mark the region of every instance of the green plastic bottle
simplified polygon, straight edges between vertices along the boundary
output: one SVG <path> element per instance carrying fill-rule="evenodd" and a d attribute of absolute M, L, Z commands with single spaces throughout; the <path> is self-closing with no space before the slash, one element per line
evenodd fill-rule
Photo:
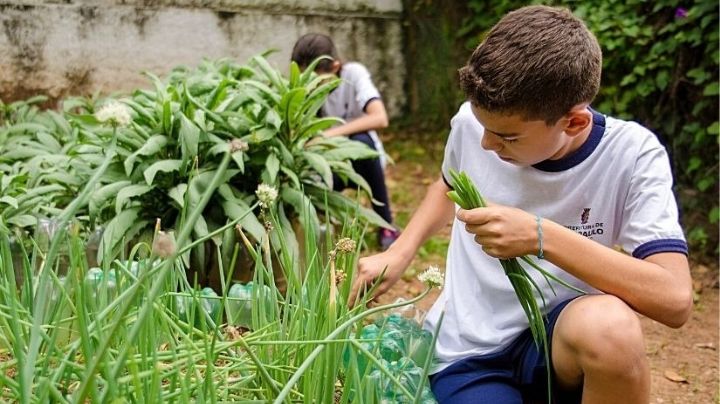
<path fill-rule="evenodd" d="M 228 292 L 228 311 L 227 315 L 229 324 L 250 329 L 252 325 L 252 284 L 251 282 L 246 285 L 239 283 L 233 284 Z"/>
<path fill-rule="evenodd" d="M 264 284 L 261 289 L 251 281 L 246 284 L 237 283 L 232 285 L 228 293 L 228 324 L 251 329 L 253 328 L 253 308 L 257 311 L 259 317 L 263 317 L 268 320 L 271 318 L 274 309 L 271 297 L 272 289 Z"/>
<path fill-rule="evenodd" d="M 205 328 L 214 326 L 221 322 L 219 318 L 221 306 L 221 301 L 217 293 L 212 288 L 206 287 L 201 290 L 194 292 L 195 297 L 189 292 L 177 294 L 174 299 L 176 313 L 181 321 L 188 323 L 192 320 L 193 324 L 196 328 L 202 328 L 205 323 Z M 212 319 L 212 323 L 208 322 Z"/>
<path fill-rule="evenodd" d="M 217 293 L 211 288 L 206 287 L 201 290 L 200 295 L 200 302 L 201 306 L 205 313 L 209 314 L 213 322 L 219 323 L 219 316 L 221 308 L 221 302 Z"/>
<path fill-rule="evenodd" d="M 103 271 L 101 268 L 93 267 L 88 270 L 84 279 L 85 291 L 87 298 L 86 300 L 90 306 L 90 309 L 95 312 L 102 311 L 117 295 L 117 282 L 114 270 Z"/>

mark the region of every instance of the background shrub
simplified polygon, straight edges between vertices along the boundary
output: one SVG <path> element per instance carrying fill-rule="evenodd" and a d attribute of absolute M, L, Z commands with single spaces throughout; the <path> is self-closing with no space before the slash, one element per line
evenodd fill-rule
<path fill-rule="evenodd" d="M 567 7 L 586 21 L 589 28 L 597 37 L 603 50 L 603 74 L 600 92 L 593 105 L 601 112 L 625 119 L 637 121 L 654 131 L 670 153 L 681 210 L 681 217 L 694 259 L 716 261 L 718 252 L 718 114 L 718 69 L 720 56 L 718 48 L 718 2 L 709 0 L 686 1 L 662 0 L 651 2 L 636 0 L 621 0 L 579 1 L 557 0 L 533 2 Z M 409 95 L 431 106 L 443 101 L 451 108 L 439 109 L 433 114 L 424 113 L 422 105 L 408 104 L 413 115 L 433 116 L 420 123 L 425 125 L 437 123 L 436 128 L 445 128 L 462 97 L 457 86 L 456 69 L 460 67 L 490 28 L 507 12 L 531 3 L 520 0 L 451 2 L 439 0 L 417 0 L 405 5 L 408 18 L 407 60 L 409 66 L 417 66 L 429 59 L 434 59 L 431 71 L 445 73 L 434 80 L 426 74 L 409 74 Z M 452 43 L 452 49 L 439 51 L 422 45 L 430 34 L 440 39 L 437 43 Z M 437 84 L 443 76 L 450 79 L 447 87 Z M 413 40 L 412 32 L 420 36 Z"/>

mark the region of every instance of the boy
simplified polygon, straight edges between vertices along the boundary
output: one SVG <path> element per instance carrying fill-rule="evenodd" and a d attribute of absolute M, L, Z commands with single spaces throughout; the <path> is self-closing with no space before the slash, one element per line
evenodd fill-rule
<path fill-rule="evenodd" d="M 460 81 L 468 99 L 452 120 L 440 178 L 432 186 L 402 235 L 387 252 L 361 259 L 351 298 L 385 270 L 379 291 L 384 292 L 398 279 L 424 241 L 455 216 L 447 259 L 445 288 L 426 318 L 425 328 L 434 330 L 441 312 L 445 312 L 435 351 L 437 362 L 430 379 L 433 391 L 440 403 L 513 403 L 546 398 L 545 358 L 532 341 L 524 312 L 497 258 L 536 256 L 539 265 L 589 294 L 583 295 L 555 284 L 556 296 L 533 268 L 528 270 L 545 295 L 547 323 L 552 368 L 554 401 L 593 403 L 648 403 L 650 387 L 650 373 L 637 312 L 672 327 L 680 327 L 688 318 L 692 304 L 687 246 L 678 221 L 668 157 L 654 135 L 640 125 L 603 116 L 588 107 L 600 87 L 601 50 L 594 36 L 568 10 L 532 5 L 510 13 L 497 23 L 460 71 Z M 491 207 L 470 210 L 457 209 L 446 196 L 450 169 L 467 172 Z M 613 246 L 621 246 L 628 254 L 616 251 Z"/>
<path fill-rule="evenodd" d="M 372 192 L 372 197 L 382 204 L 380 205 L 373 204 L 373 209 L 389 224 L 393 223 L 392 215 L 383 170 L 385 158 L 382 144 L 375 130 L 387 127 L 388 119 L 384 105 L 367 69 L 362 64 L 355 62 L 342 63 L 332 40 L 326 35 L 312 33 L 301 36 L 294 45 L 291 58 L 303 70 L 313 61 L 321 56 L 330 56 L 333 60 L 322 60 L 315 69 L 320 74 L 330 74 L 340 77 L 341 83 L 328 97 L 321 110 L 323 116 L 332 116 L 341 118 L 347 122 L 324 131 L 323 136 L 348 136 L 353 140 L 362 142 L 380 153 L 380 159 L 354 160 L 352 164 L 354 170 L 366 180 Z M 378 243 L 381 249 L 385 250 L 397 239 L 399 232 L 391 229 L 378 229 Z M 346 184 L 341 184 L 339 178 L 335 178 L 335 188 L 340 191 Z"/>

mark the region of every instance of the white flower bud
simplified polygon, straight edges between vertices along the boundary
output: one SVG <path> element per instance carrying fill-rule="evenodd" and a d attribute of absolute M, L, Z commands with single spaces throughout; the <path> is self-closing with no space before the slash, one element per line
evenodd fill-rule
<path fill-rule="evenodd" d="M 261 207 L 266 208 L 270 207 L 274 203 L 278 196 L 278 191 L 273 187 L 269 185 L 265 184 L 260 184 L 257 189 L 256 192 Z"/>
<path fill-rule="evenodd" d="M 100 122 L 108 124 L 117 127 L 123 127 L 129 125 L 132 119 L 129 108 L 126 105 L 116 101 L 111 101 L 95 112 L 95 118 Z"/>
<path fill-rule="evenodd" d="M 442 288 L 444 282 L 444 278 L 438 267 L 433 266 L 429 266 L 424 272 L 418 275 L 418 279 L 429 287 L 435 287 Z"/>

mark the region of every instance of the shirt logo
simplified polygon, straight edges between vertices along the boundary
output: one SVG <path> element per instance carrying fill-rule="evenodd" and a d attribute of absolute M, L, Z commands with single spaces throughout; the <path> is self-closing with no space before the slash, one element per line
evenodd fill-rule
<path fill-rule="evenodd" d="M 591 208 L 584 208 L 582 213 L 581 216 L 581 224 L 587 224 L 588 222 L 590 212 Z"/>
<path fill-rule="evenodd" d="M 593 239 L 597 236 L 602 236 L 604 233 L 604 222 L 590 222 L 590 216 L 591 208 L 587 207 L 588 208 L 583 208 L 580 217 L 580 224 L 568 225 L 564 225 L 569 229 L 574 231 L 579 234 L 589 238 Z"/>

